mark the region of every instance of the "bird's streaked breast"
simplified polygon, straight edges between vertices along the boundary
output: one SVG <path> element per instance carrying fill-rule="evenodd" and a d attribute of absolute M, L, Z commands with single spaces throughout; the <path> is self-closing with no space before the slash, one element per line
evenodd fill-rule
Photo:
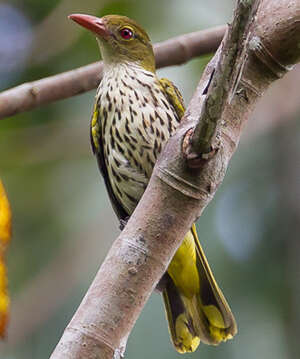
<path fill-rule="evenodd" d="M 120 64 L 105 69 L 103 78 L 97 92 L 96 101 L 97 121 L 92 120 L 92 137 L 97 146 L 99 141 L 103 147 L 105 162 L 113 192 L 128 214 L 132 213 L 143 193 L 149 180 L 155 163 L 164 145 L 179 123 L 178 117 L 174 109 L 167 99 L 156 75 L 137 66 Z"/>

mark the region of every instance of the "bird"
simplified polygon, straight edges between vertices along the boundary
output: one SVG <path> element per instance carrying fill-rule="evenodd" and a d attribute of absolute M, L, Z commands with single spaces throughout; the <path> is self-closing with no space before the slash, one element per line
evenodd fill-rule
<path fill-rule="evenodd" d="M 185 109 L 182 96 L 176 86 L 169 79 L 157 77 L 153 48 L 148 34 L 137 22 L 125 16 L 117 15 L 107 15 L 100 18 L 84 14 L 73 14 L 68 17 L 93 33 L 98 43 L 103 61 L 103 76 L 96 93 L 90 128 L 91 144 L 107 189 L 113 208 L 120 221 L 124 224 L 132 214 L 147 186 L 157 159 L 169 138 L 174 134 L 183 116 Z M 213 275 L 197 235 L 195 224 L 193 224 L 173 258 L 163 278 L 161 288 L 170 335 L 175 348 L 180 353 L 194 352 L 201 341 L 207 344 L 216 345 L 233 337 L 237 331 L 235 319 L 227 302 Z"/>

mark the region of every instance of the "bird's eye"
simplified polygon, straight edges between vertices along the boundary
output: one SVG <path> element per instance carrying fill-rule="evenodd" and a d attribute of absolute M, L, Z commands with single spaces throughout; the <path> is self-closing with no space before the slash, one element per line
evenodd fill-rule
<path fill-rule="evenodd" d="M 131 29 L 124 27 L 126 28 L 122 28 L 120 31 L 120 35 L 121 35 L 123 39 L 128 40 L 132 38 L 133 36 L 133 31 Z"/>

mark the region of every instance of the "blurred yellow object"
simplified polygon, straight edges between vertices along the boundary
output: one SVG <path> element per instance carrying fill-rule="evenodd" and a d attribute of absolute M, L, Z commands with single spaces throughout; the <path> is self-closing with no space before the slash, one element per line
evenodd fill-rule
<path fill-rule="evenodd" d="M 5 332 L 8 319 L 8 314 L 10 302 L 7 290 L 7 284 L 6 269 L 4 259 L 5 251 L 9 242 L 11 238 L 11 212 L 9 202 L 6 195 L 3 185 L 0 179 L 0 336 L 3 337 L 5 336 Z"/>

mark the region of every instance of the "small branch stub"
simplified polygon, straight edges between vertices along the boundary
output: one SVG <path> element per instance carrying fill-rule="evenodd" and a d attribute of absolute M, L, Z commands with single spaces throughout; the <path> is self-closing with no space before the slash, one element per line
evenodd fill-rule
<path fill-rule="evenodd" d="M 186 133 L 183 140 L 182 147 L 183 154 L 187 161 L 190 168 L 200 168 L 218 152 L 219 148 L 219 144 L 215 147 L 211 147 L 209 152 L 204 153 L 200 154 L 193 152 L 192 145 L 192 141 L 194 133 L 194 128 L 190 128 Z"/>

